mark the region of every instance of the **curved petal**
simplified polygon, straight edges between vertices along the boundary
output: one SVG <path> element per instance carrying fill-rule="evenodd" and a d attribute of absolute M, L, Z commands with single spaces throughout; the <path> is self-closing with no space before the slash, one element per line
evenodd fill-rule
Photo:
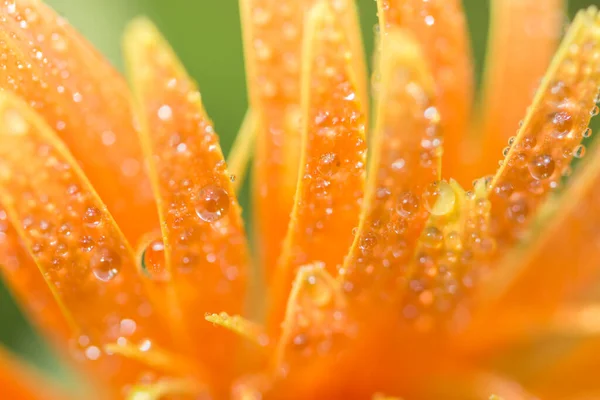
<path fill-rule="evenodd" d="M 548 323 L 554 318 L 554 314 L 563 302 L 588 287 L 599 275 L 600 250 L 596 244 L 600 242 L 600 234 L 597 229 L 600 223 L 600 148 L 596 147 L 589 161 L 575 177 L 572 184 L 562 192 L 559 199 L 553 199 L 542 208 L 538 224 L 538 232 L 532 235 L 524 245 L 511 252 L 478 290 L 475 302 L 482 307 L 478 316 L 483 327 L 490 324 L 490 319 L 498 320 L 501 316 L 507 320 L 506 329 L 512 333 L 535 329 Z M 499 329 L 494 329 L 494 335 L 498 337 Z"/>
<path fill-rule="evenodd" d="M 518 122 L 526 113 L 527 107 L 533 99 L 535 90 L 548 67 L 559 42 L 564 16 L 565 0 L 549 0 L 542 2 L 535 0 L 494 0 L 491 4 L 491 23 L 483 88 L 483 100 L 476 141 L 470 153 L 478 155 L 477 165 L 472 168 L 469 178 L 474 179 L 473 171 L 483 172 L 487 175 L 494 172 L 497 167 L 495 163 L 497 157 L 518 128 Z"/>
<path fill-rule="evenodd" d="M 490 194 L 492 226 L 500 247 L 513 243 L 529 227 L 531 219 L 542 202 L 552 190 L 558 187 L 562 175 L 569 170 L 573 156 L 582 157 L 585 150 L 580 144 L 582 139 L 592 133 L 587 128 L 592 116 L 597 113 L 595 102 L 600 82 L 600 53 L 598 12 L 594 7 L 578 14 L 553 61 L 540 87 L 514 142 L 491 183 Z"/>
<path fill-rule="evenodd" d="M 168 45 L 153 25 L 148 20 L 140 19 L 131 24 L 125 37 L 124 46 L 130 77 L 136 98 L 142 128 L 140 137 L 150 166 L 151 178 L 159 207 L 164 247 L 164 279 L 170 279 L 180 305 L 184 324 L 188 325 L 190 338 L 202 337 L 201 341 L 193 341 L 195 354 L 211 368 L 212 380 L 217 386 L 226 382 L 233 366 L 227 357 L 223 357 L 223 347 L 233 352 L 238 341 L 235 335 L 214 329 L 198 316 L 218 309 L 233 314 L 242 313 L 246 290 L 247 269 L 249 260 L 241 213 L 219 144 L 211 122 L 205 114 L 199 93 Z"/>
<path fill-rule="evenodd" d="M 287 229 L 295 192 L 300 158 L 301 138 L 299 119 L 301 115 L 300 85 L 302 40 L 304 36 L 306 14 L 311 7 L 322 0 L 240 0 L 250 101 L 252 108 L 256 114 L 260 128 L 258 132 L 253 174 L 254 185 L 255 223 L 257 233 L 260 261 L 268 281 L 272 277 Z M 351 61 L 355 74 L 356 95 L 366 109 L 368 102 L 366 71 L 357 12 L 353 0 L 324 0 L 332 5 L 334 11 L 343 22 L 353 56 Z"/>
<path fill-rule="evenodd" d="M 473 78 L 471 54 L 465 18 L 460 0 L 377 0 L 381 31 L 385 35 L 391 27 L 398 27 L 409 30 L 419 42 L 424 52 L 434 79 L 441 117 L 441 124 L 444 134 L 444 176 L 451 177 L 458 176 L 463 165 L 466 154 L 465 137 L 471 112 L 473 93 Z"/>
<path fill-rule="evenodd" d="M 377 302 L 394 298 L 412 255 L 412 251 L 429 215 L 428 200 L 433 205 L 432 184 L 439 179 L 441 163 L 441 139 L 438 127 L 439 115 L 435 105 L 434 84 L 418 44 L 410 34 L 391 27 L 388 34 L 382 40 L 382 47 L 379 52 L 378 67 L 380 78 L 375 129 L 371 137 L 369 176 L 361 218 L 352 247 L 340 273 L 344 281 L 344 289 L 353 296 L 365 291 L 368 297 Z"/>
<path fill-rule="evenodd" d="M 132 251 L 110 215 L 89 183 L 75 160 L 44 121 L 22 101 L 4 91 L 0 96 L 0 201 L 5 207 L 8 218 L 27 247 L 67 319 L 71 322 L 77 333 L 76 337 L 64 337 L 74 348 L 72 352 L 76 359 L 93 361 L 101 360 L 94 364 L 117 384 L 133 380 L 139 370 L 119 370 L 120 360 L 101 354 L 101 345 L 124 337 L 134 341 L 143 340 L 164 340 L 164 334 L 144 294 L 142 283 L 134 268 Z"/>
<path fill-rule="evenodd" d="M 58 134 L 78 161 L 128 239 L 135 243 L 140 236 L 157 226 L 156 210 L 149 184 L 142 163 L 141 151 L 133 123 L 129 92 L 123 78 L 70 26 L 39 0 L 17 0 L 0 4 L 0 34 L 3 57 L 0 61 L 0 87 L 14 92 L 31 104 L 36 110 Z"/>
<path fill-rule="evenodd" d="M 324 263 L 330 273 L 336 273 L 352 243 L 352 230 L 358 223 L 364 186 L 366 154 L 364 106 L 358 97 L 355 76 L 359 72 L 353 69 L 352 59 L 357 55 L 351 54 L 343 21 L 327 3 L 323 2 L 313 7 L 308 18 L 303 56 L 302 97 L 302 130 L 303 134 L 301 166 L 297 182 L 297 189 L 289 226 L 272 289 L 270 320 L 271 326 L 277 326 L 283 315 L 283 306 L 290 292 L 290 286 L 299 267 L 308 263 L 319 261 Z"/>

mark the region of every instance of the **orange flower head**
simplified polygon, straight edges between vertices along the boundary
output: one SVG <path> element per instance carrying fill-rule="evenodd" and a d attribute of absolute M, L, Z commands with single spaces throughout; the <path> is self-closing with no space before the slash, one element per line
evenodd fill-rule
<path fill-rule="evenodd" d="M 0 397 L 15 399 L 221 399 L 250 400 L 307 399 L 599 399 L 600 313 L 596 290 L 600 251 L 600 148 L 592 146 L 570 179 L 572 159 L 583 157 L 600 84 L 600 13 L 594 6 L 577 14 L 559 46 L 564 4 L 561 0 L 494 0 L 481 102 L 473 104 L 473 72 L 464 15 L 459 0 L 377 0 L 379 20 L 373 77 L 369 86 L 356 9 L 353 0 L 240 0 L 250 106 L 227 163 L 220 149 L 218 136 L 203 107 L 201 94 L 157 29 L 146 18 L 133 21 L 125 33 L 124 50 L 130 86 L 77 32 L 39 0 L 8 0 L 0 2 L 0 271 L 29 316 L 70 365 L 87 377 L 84 392 L 74 395 L 36 375 L 5 351 L 0 352 Z M 236 194 L 251 156 L 255 247 L 250 251 Z"/>

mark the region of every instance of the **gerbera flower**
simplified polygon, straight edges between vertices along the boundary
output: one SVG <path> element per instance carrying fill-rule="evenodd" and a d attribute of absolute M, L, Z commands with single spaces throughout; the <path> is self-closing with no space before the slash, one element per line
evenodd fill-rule
<path fill-rule="evenodd" d="M 600 17 L 595 7 L 578 13 L 556 52 L 562 17 L 561 0 L 495 1 L 483 103 L 472 113 L 472 70 L 464 19 L 459 0 L 378 0 L 380 24 L 372 88 L 376 104 L 370 114 L 367 78 L 356 10 L 351 0 L 240 0 L 251 106 L 228 164 L 223 158 L 214 128 L 204 111 L 199 91 L 162 37 L 147 19 L 134 20 L 125 34 L 124 47 L 131 92 L 121 76 L 63 20 L 38 0 L 3 1 L 0 10 L 0 220 L 0 259 L 4 276 L 36 325 L 90 382 L 83 398 L 386 399 L 525 399 L 579 399 L 600 397 L 598 374 L 600 309 L 595 302 L 600 214 L 600 163 L 593 148 L 563 190 L 557 191 L 574 158 L 582 158 L 600 81 Z M 0 364 L 0 394 L 9 399 L 69 398 L 3 351 Z M 256 222 L 256 256 L 251 258 L 235 193 L 250 156 L 254 157 L 253 188 Z"/>

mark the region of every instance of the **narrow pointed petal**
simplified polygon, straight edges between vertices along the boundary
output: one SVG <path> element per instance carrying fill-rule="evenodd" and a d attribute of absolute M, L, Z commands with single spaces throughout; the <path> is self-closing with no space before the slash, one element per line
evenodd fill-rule
<path fill-rule="evenodd" d="M 596 114 L 595 100 L 600 82 L 600 36 L 598 11 L 594 6 L 578 14 L 555 56 L 518 133 L 504 161 L 491 182 L 490 196 L 492 225 L 500 247 L 510 244 L 528 228 L 532 217 L 548 194 L 557 187 L 563 174 L 569 170 L 573 156 L 582 157 L 585 150 L 580 141 L 591 132 L 587 128 L 592 116 Z"/>
<path fill-rule="evenodd" d="M 142 163 L 141 151 L 133 123 L 128 89 L 122 77 L 77 33 L 61 18 L 39 0 L 21 0 L 1 3 L 0 13 L 2 17 L 0 33 L 3 56 L 0 71 L 0 87 L 14 92 L 31 104 L 57 132 L 75 157 L 130 241 L 135 242 L 139 236 L 157 226 L 156 209 Z"/>
<path fill-rule="evenodd" d="M 600 233 L 596 230 L 600 222 L 600 147 L 596 147 L 589 159 L 574 178 L 572 184 L 563 191 L 558 199 L 553 199 L 542 208 L 537 223 L 539 231 L 531 235 L 524 246 L 519 246 L 502 261 L 492 275 L 488 277 L 477 293 L 476 303 L 485 305 L 479 316 L 485 320 L 496 319 L 503 315 L 510 323 L 507 328 L 514 332 L 534 329 L 549 322 L 564 301 L 585 289 L 600 276 L 597 265 L 600 261 L 600 251 L 590 244 L 600 240 Z"/>
<path fill-rule="evenodd" d="M 345 315 L 346 300 L 341 290 L 340 283 L 328 274 L 322 263 L 315 263 L 300 268 L 292 286 L 292 291 L 288 300 L 283 325 L 283 331 L 274 354 L 273 365 L 275 371 L 285 365 L 293 365 L 297 370 L 310 369 L 318 370 L 319 362 L 311 363 L 307 361 L 314 357 L 318 357 L 319 347 L 326 348 L 333 354 L 332 346 L 339 346 L 338 340 L 344 333 L 349 324 L 346 324 Z"/>
<path fill-rule="evenodd" d="M 210 314 L 205 317 L 206 320 L 214 324 L 230 330 L 241 336 L 252 341 L 261 346 L 265 346 L 269 343 L 269 339 L 265 332 L 264 328 L 257 324 L 238 315 L 231 316 L 226 313 L 221 313 L 217 314 Z"/>
<path fill-rule="evenodd" d="M 257 230 L 260 263 L 264 266 L 267 280 L 272 277 L 289 221 L 289 216 L 292 209 L 300 157 L 301 137 L 299 122 L 301 113 L 300 86 L 302 41 L 305 33 L 305 17 L 308 10 L 320 0 L 240 0 L 242 19 L 250 102 L 260 126 L 254 160 L 255 223 Z M 357 11 L 353 0 L 327 0 L 335 9 L 335 13 L 343 22 L 352 55 L 351 63 L 356 74 L 356 96 L 366 108 L 368 104 L 366 70 Z"/>
<path fill-rule="evenodd" d="M 110 343 L 104 346 L 105 351 L 112 354 L 117 354 L 129 359 L 153 368 L 153 369 L 163 371 L 169 375 L 184 376 L 190 376 L 206 378 L 205 372 L 191 361 L 177 354 L 171 353 L 155 346 L 150 346 L 138 345 L 121 339 L 118 343 Z"/>
<path fill-rule="evenodd" d="M 233 350 L 237 341 L 235 335 L 216 330 L 197 316 L 218 309 L 233 314 L 242 313 L 246 290 L 246 278 L 249 259 L 241 213 L 214 129 L 204 110 L 199 93 L 168 45 L 153 25 L 148 20 L 140 19 L 130 25 L 125 38 L 124 47 L 131 81 L 136 97 L 141 125 L 141 139 L 150 167 L 151 178 L 159 207 L 164 247 L 164 278 L 171 277 L 184 319 L 193 338 L 202 337 L 202 341 L 195 342 L 197 354 L 214 372 L 214 381 L 222 383 L 228 376 L 226 371 L 231 365 L 223 354 L 223 348 Z"/>
<path fill-rule="evenodd" d="M 377 0 L 381 32 L 385 35 L 391 27 L 398 27 L 409 30 L 419 42 L 423 49 L 435 82 L 441 117 L 441 124 L 444 134 L 444 176 L 453 177 L 460 171 L 463 157 L 468 156 L 464 152 L 465 137 L 471 112 L 473 93 L 473 79 L 472 62 L 465 18 L 460 0 Z"/>
<path fill-rule="evenodd" d="M 345 260 L 341 273 L 345 282 L 344 288 L 355 296 L 364 291 L 377 302 L 394 297 L 402 280 L 406 267 L 413 256 L 412 251 L 433 206 L 436 188 L 432 184 L 439 179 L 441 162 L 441 138 L 438 125 L 439 115 L 435 105 L 434 83 L 419 45 L 411 35 L 396 28 L 389 28 L 389 33 L 382 38 L 382 47 L 379 53 L 378 67 L 380 78 L 375 128 L 371 138 L 372 142 L 368 184 L 360 222 L 349 256 Z"/>
<path fill-rule="evenodd" d="M 104 359 L 102 373 L 111 376 L 118 382 L 132 378 L 139 371 L 131 370 L 126 374 L 119 370 L 119 360 L 106 357 L 100 350 L 103 344 L 125 337 L 133 341 L 151 338 L 162 341 L 163 334 L 144 294 L 142 284 L 134 268 L 132 251 L 110 215 L 75 160 L 46 123 L 20 99 L 4 91 L 0 96 L 0 202 L 4 205 L 8 217 L 34 259 L 67 319 L 78 332 L 79 337 L 64 337 L 64 343 L 74 343 L 73 353 L 77 359 L 94 361 Z"/>
<path fill-rule="evenodd" d="M 479 154 L 477 165 L 472 170 L 485 172 L 486 175 L 494 172 L 497 167 L 495 160 L 507 143 L 509 138 L 514 135 L 518 128 L 518 122 L 526 113 L 527 106 L 531 103 L 536 89 L 548 67 L 559 42 L 564 16 L 565 0 L 550 0 L 542 2 L 535 0 L 494 0 L 491 4 L 491 30 L 489 37 L 488 50 L 483 88 L 483 104 L 481 108 L 480 123 L 476 126 L 477 144 L 471 150 L 471 154 Z M 470 179 L 476 178 L 471 171 Z"/>
<path fill-rule="evenodd" d="M 288 297 L 293 278 L 300 266 L 316 261 L 323 262 L 328 272 L 335 275 L 352 242 L 352 231 L 358 224 L 364 185 L 366 154 L 364 106 L 357 94 L 357 86 L 354 78 L 359 71 L 353 70 L 352 58 L 343 20 L 327 3 L 320 3 L 311 10 L 308 20 L 303 57 L 302 102 L 302 154 L 293 211 L 273 285 L 270 320 L 276 326 L 283 315 L 283 305 Z"/>
<path fill-rule="evenodd" d="M 229 154 L 227 160 L 228 169 L 234 180 L 232 186 L 235 192 L 238 193 L 245 180 L 248 166 L 254 146 L 258 128 L 257 119 L 252 111 L 248 110 L 244 118 L 242 125 Z"/>

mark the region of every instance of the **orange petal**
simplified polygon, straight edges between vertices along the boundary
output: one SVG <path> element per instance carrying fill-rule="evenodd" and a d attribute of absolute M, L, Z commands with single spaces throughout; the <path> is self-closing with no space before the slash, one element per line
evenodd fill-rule
<path fill-rule="evenodd" d="M 394 26 L 409 30 L 420 43 L 435 81 L 441 117 L 441 124 L 444 134 L 444 176 L 455 177 L 461 168 L 463 158 L 467 156 L 464 152 L 465 136 L 472 106 L 473 88 L 473 76 L 470 50 L 465 18 L 460 0 L 377 0 L 381 30 L 384 35 Z"/>
<path fill-rule="evenodd" d="M 269 342 L 269 338 L 266 335 L 264 329 L 259 325 L 238 315 L 231 316 L 224 312 L 217 314 L 210 314 L 205 316 L 206 321 L 230 330 L 241 336 L 242 336 L 262 346 L 266 346 Z"/>
<path fill-rule="evenodd" d="M 260 261 L 265 268 L 267 280 L 271 278 L 280 252 L 292 209 L 300 157 L 301 137 L 299 120 L 301 113 L 300 85 L 302 41 L 305 29 L 304 22 L 307 11 L 320 0 L 240 0 L 243 28 L 250 101 L 260 126 L 254 160 L 255 225 L 257 233 Z M 366 72 L 357 13 L 353 0 L 326 0 L 334 6 L 334 11 L 342 21 L 349 43 L 349 49 L 353 55 L 351 61 L 355 74 L 356 96 L 367 110 L 368 101 Z"/>
<path fill-rule="evenodd" d="M 36 326 L 42 332 L 56 343 L 64 344 L 64 339 L 68 337 L 74 333 L 73 327 L 65 317 L 63 311 L 55 300 L 54 296 L 31 256 L 21 241 L 18 234 L 11 224 L 5 210 L 0 208 L 0 269 L 3 279 L 18 302 L 23 306 L 29 318 Z"/>
<path fill-rule="evenodd" d="M 22 101 L 6 91 L 0 94 L 0 202 L 4 205 L 7 215 L 31 254 L 67 318 L 78 331 L 79 337 L 68 337 L 75 347 L 72 353 L 77 359 L 102 360 L 103 373 L 113 377 L 116 382 L 131 381 L 138 371 L 131 370 L 127 374 L 119 369 L 119 360 L 105 357 L 100 350 L 102 345 L 125 337 L 131 340 L 163 339 L 162 331 L 143 292 L 142 284 L 134 268 L 133 255 L 125 239 L 75 160 L 44 121 Z"/>
<path fill-rule="evenodd" d="M 527 107 L 533 99 L 535 90 L 549 65 L 558 44 L 564 17 L 564 0 L 549 0 L 542 2 L 535 0 L 494 0 L 491 4 L 491 25 L 483 88 L 483 101 L 477 135 L 477 142 L 471 150 L 470 154 L 478 155 L 478 165 L 471 169 L 469 179 L 477 178 L 472 171 L 488 174 L 493 173 L 497 167 L 496 159 L 509 139 L 517 131 L 519 121 L 526 113 Z"/>
<path fill-rule="evenodd" d="M 489 323 L 489 318 L 497 319 L 501 316 L 505 316 L 510 323 L 505 327 L 514 333 L 526 329 L 534 329 L 549 322 L 558 308 L 566 299 L 575 295 L 594 282 L 599 275 L 597 266 L 600 261 L 600 252 L 592 244 L 600 239 L 597 227 L 600 223 L 600 157 L 600 147 L 596 147 L 592 156 L 575 177 L 572 184 L 561 193 L 561 197 L 550 202 L 541 210 L 537 230 L 524 245 L 520 246 L 506 257 L 477 293 L 476 303 L 486 305 L 481 311 L 481 317 Z"/>
<path fill-rule="evenodd" d="M 133 123 L 128 89 L 124 80 L 78 33 L 39 0 L 20 0 L 1 3 L 0 13 L 2 17 L 0 35 L 3 56 L 0 71 L 0 87 L 15 92 L 33 106 L 56 131 L 78 161 L 128 239 L 134 242 L 144 233 L 157 226 L 156 209 L 142 163 L 141 151 Z"/>
<path fill-rule="evenodd" d="M 583 137 L 589 136 L 590 130 L 586 130 L 592 115 L 597 113 L 595 100 L 600 82 L 600 24 L 597 10 L 593 7 L 578 14 L 553 61 L 541 85 L 513 144 L 492 181 L 490 193 L 492 226 L 500 247 L 510 244 L 524 232 L 539 206 L 549 193 L 558 186 L 562 175 L 568 171 L 573 156 L 582 157 L 585 150 L 580 144 Z"/>
<path fill-rule="evenodd" d="M 209 364 L 215 375 L 214 382 L 222 382 L 228 377 L 226 370 L 232 366 L 227 357 L 223 357 L 223 348 L 234 349 L 235 335 L 216 330 L 197 316 L 216 309 L 233 314 L 242 313 L 245 297 L 248 254 L 239 205 L 211 122 L 205 114 L 199 93 L 168 45 L 149 21 L 141 19 L 131 24 L 125 38 L 124 47 L 131 79 L 138 105 L 143 147 L 150 165 L 151 176 L 159 207 L 164 247 L 164 279 L 171 277 L 184 319 L 189 327 L 191 338 L 201 337 L 202 341 L 194 341 L 198 356 Z"/>
<path fill-rule="evenodd" d="M 0 348 L 0 394 L 3 399 L 26 400 L 50 400 L 69 399 L 73 398 L 65 393 L 61 393 L 55 388 L 44 378 L 40 376 L 40 374 L 24 365 L 7 352 Z"/>
<path fill-rule="evenodd" d="M 244 181 L 248 167 L 249 162 L 254 145 L 258 128 L 256 117 L 252 111 L 248 110 L 244 118 L 242 125 L 228 156 L 227 161 L 228 169 L 234 179 L 233 186 L 235 192 L 238 193 Z"/>
<path fill-rule="evenodd" d="M 348 326 L 345 312 L 346 302 L 339 283 L 324 269 L 325 265 L 320 263 L 300 267 L 294 281 L 292 291 L 288 300 L 284 321 L 282 325 L 283 331 L 274 354 L 273 365 L 277 374 L 279 369 L 287 365 L 293 368 L 294 373 L 308 366 L 315 367 L 312 363 L 308 362 L 311 358 L 316 359 L 320 356 L 320 348 L 326 348 L 332 354 L 331 346 L 339 345 L 338 340 Z"/>
<path fill-rule="evenodd" d="M 412 251 L 435 201 L 433 183 L 439 178 L 441 162 L 441 137 L 438 128 L 439 115 L 435 105 L 434 84 L 418 44 L 411 35 L 392 27 L 383 39 L 378 64 L 380 79 L 377 103 L 376 125 L 372 137 L 369 179 L 360 223 L 349 256 L 345 259 L 343 271 L 344 289 L 355 295 L 365 290 L 378 301 L 395 297 L 406 267 L 413 255 Z"/>
<path fill-rule="evenodd" d="M 342 20 L 327 3 L 320 3 L 311 10 L 307 26 L 303 56 L 302 105 L 303 136 L 301 164 L 293 210 L 273 286 L 270 321 L 277 324 L 283 314 L 283 305 L 288 296 L 293 277 L 301 265 L 317 261 L 323 262 L 330 273 L 336 272 L 352 243 L 352 230 L 358 224 L 364 184 L 366 153 L 364 107 L 357 95 L 356 75 L 358 71 L 353 69 L 352 58 Z"/>

